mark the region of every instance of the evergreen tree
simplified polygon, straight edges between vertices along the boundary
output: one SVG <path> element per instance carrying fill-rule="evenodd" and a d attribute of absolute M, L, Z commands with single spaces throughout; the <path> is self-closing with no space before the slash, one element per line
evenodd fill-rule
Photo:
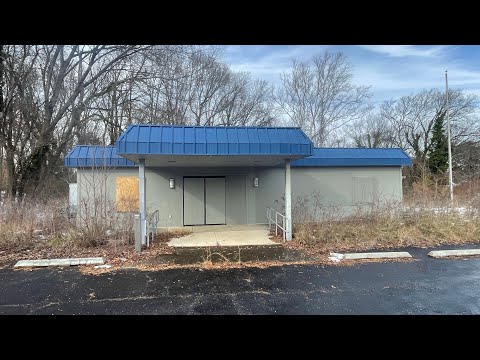
<path fill-rule="evenodd" d="M 447 136 L 445 132 L 444 125 L 444 120 L 445 114 L 442 114 L 436 117 L 433 128 L 432 135 L 431 147 L 429 151 L 428 158 L 428 164 L 430 171 L 434 174 L 439 174 L 443 173 L 447 170 L 448 166 L 448 141 Z"/>

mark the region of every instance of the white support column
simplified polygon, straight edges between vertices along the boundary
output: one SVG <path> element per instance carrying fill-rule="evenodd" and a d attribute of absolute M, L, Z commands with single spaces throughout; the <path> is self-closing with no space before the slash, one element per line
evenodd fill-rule
<path fill-rule="evenodd" d="M 292 240 L 292 225 L 291 202 L 291 173 L 290 160 L 286 160 L 285 165 L 285 216 L 287 217 L 286 236 L 286 240 L 288 241 Z"/>
<path fill-rule="evenodd" d="M 141 241 L 142 245 L 146 245 L 146 201 L 145 192 L 146 194 L 145 187 L 145 160 L 140 158 L 139 165 L 139 205 L 141 229 Z"/>

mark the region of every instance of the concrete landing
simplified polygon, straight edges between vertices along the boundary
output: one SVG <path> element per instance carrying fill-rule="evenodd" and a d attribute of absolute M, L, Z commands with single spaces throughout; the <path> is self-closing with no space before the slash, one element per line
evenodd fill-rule
<path fill-rule="evenodd" d="M 184 227 L 193 230 L 191 234 L 179 238 L 175 238 L 169 241 L 167 245 L 174 247 L 204 247 L 227 246 L 247 246 L 270 245 L 278 245 L 274 241 L 270 240 L 268 227 L 265 225 L 238 225 L 234 226 L 224 225 L 219 225 L 215 226 L 200 226 Z"/>

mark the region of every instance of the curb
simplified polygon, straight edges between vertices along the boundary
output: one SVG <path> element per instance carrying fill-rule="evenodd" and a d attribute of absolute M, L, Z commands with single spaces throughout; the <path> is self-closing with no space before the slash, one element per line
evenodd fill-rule
<path fill-rule="evenodd" d="M 469 256 L 480 255 L 480 249 L 466 249 L 462 250 L 448 250 L 430 251 L 427 255 L 434 258 L 441 258 L 455 256 Z"/>
<path fill-rule="evenodd" d="M 96 257 L 94 258 L 78 258 L 56 259 L 51 259 L 29 260 L 22 260 L 17 262 L 14 266 L 14 268 L 29 267 L 38 267 L 61 266 L 65 266 L 88 265 L 103 265 L 105 261 L 102 257 Z"/>
<path fill-rule="evenodd" d="M 409 252 L 371 252 L 369 253 L 346 253 L 342 254 L 338 253 L 331 253 L 329 259 L 335 262 L 342 260 L 350 260 L 371 259 L 375 259 L 398 258 L 412 258 Z"/>

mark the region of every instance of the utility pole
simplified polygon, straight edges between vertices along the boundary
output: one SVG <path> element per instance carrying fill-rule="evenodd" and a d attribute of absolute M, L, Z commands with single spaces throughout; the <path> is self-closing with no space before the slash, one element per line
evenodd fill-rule
<path fill-rule="evenodd" d="M 447 122 L 448 144 L 448 153 L 449 173 L 449 177 L 450 197 L 451 205 L 453 208 L 453 190 L 452 169 L 452 164 L 451 143 L 451 133 L 450 129 L 449 108 L 449 104 L 448 85 L 448 81 L 447 70 L 445 71 L 446 89 L 446 112 Z"/>

